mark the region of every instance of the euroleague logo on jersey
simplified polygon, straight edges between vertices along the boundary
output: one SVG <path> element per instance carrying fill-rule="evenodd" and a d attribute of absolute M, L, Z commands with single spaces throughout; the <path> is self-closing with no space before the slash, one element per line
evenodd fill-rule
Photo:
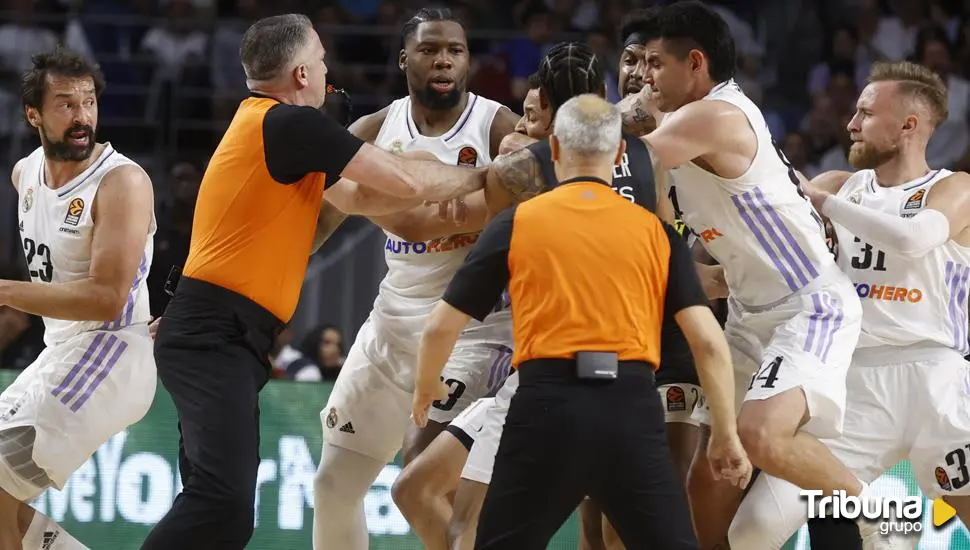
<path fill-rule="evenodd" d="M 64 221 L 65 224 L 76 226 L 79 224 L 80 218 L 83 213 L 85 204 L 82 198 L 75 198 L 70 203 Z"/>
<path fill-rule="evenodd" d="M 459 151 L 458 155 L 457 164 L 460 166 L 468 166 L 472 167 L 477 166 L 478 154 L 475 148 L 470 146 L 465 146 Z"/>

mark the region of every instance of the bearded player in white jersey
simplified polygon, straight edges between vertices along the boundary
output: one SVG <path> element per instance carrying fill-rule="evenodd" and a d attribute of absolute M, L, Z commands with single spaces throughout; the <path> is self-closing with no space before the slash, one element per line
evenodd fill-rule
<path fill-rule="evenodd" d="M 667 173 L 666 188 L 674 208 L 724 270 L 729 293 L 729 312 L 725 331 L 732 348 L 737 384 L 738 431 L 753 464 L 766 472 L 806 488 L 860 495 L 865 487 L 818 439 L 840 435 L 845 404 L 845 376 L 860 330 L 861 306 L 849 279 L 838 268 L 826 244 L 822 224 L 809 201 L 800 194 L 796 174 L 772 140 L 760 109 L 733 82 L 735 63 L 734 44 L 726 22 L 700 2 L 688 1 L 652 8 L 639 26 L 637 42 L 645 45 L 647 65 L 644 91 L 621 102 L 632 123 L 654 113 L 661 123 L 643 139 L 652 152 L 656 170 Z M 729 525 L 740 500 L 737 488 L 714 480 L 705 453 L 707 442 L 702 440 L 689 474 L 688 490 L 694 522 L 702 548 L 715 548 L 725 543 Z M 708 423 L 704 406 L 694 411 L 701 423 Z"/>
<path fill-rule="evenodd" d="M 0 281 L 0 305 L 44 317 L 46 349 L 0 396 L 0 547 L 5 549 L 60 550 L 86 548 L 56 523 L 27 505 L 48 488 L 62 489 L 72 473 L 112 436 L 146 415 L 156 392 L 156 373 L 152 343 L 148 333 L 149 309 L 145 278 L 152 262 L 154 223 L 152 182 L 142 169 L 107 143 L 97 143 L 98 95 L 105 85 L 100 70 L 75 52 L 61 48 L 36 56 L 23 81 L 23 101 L 27 122 L 37 130 L 42 146 L 16 164 L 11 179 L 18 192 L 19 230 L 31 282 Z"/>
<path fill-rule="evenodd" d="M 381 285 L 372 313 L 359 332 L 321 416 L 324 428 L 324 447 L 315 483 L 314 548 L 320 550 L 365 550 L 369 543 L 362 500 L 382 469 L 402 448 L 405 462 L 409 462 L 467 406 L 500 386 L 510 371 L 511 331 L 509 312 L 500 304 L 484 323 L 473 323 L 465 330 L 443 375 L 450 395 L 434 404 L 427 428 L 419 429 L 409 421 L 418 341 L 425 320 L 484 226 L 484 209 L 468 203 L 469 216 L 458 224 L 439 216 L 438 209 L 421 206 L 398 214 L 369 218 L 387 232 L 385 251 L 389 271 Z M 469 55 L 464 28 L 447 9 L 422 9 L 404 25 L 400 66 L 407 78 L 409 94 L 374 114 L 359 119 L 349 128 L 355 135 L 393 152 L 426 151 L 443 163 L 473 166 L 486 166 L 497 153 L 502 138 L 513 132 L 519 118 L 502 105 L 467 91 Z M 426 538 L 425 524 L 409 512 L 413 496 L 396 491 L 393 496 L 419 537 Z M 483 203 L 484 195 L 480 191 L 467 199 Z"/>
<path fill-rule="evenodd" d="M 947 88 L 939 76 L 918 64 L 903 62 L 875 64 L 848 127 L 853 142 L 848 159 L 858 173 L 830 172 L 817 177 L 805 188 L 819 210 L 833 222 L 838 238 L 839 264 L 852 280 L 863 303 L 862 334 L 846 381 L 849 397 L 842 437 L 825 443 L 862 481 L 871 482 L 901 460 L 909 459 L 921 490 L 928 499 L 941 497 L 954 508 L 966 524 L 970 519 L 970 479 L 967 443 L 970 439 L 970 365 L 962 358 L 968 353 L 967 332 L 968 288 L 970 284 L 970 175 L 928 167 L 925 147 L 937 126 L 947 118 Z M 766 475 L 756 481 L 732 524 L 730 541 L 733 548 L 779 548 L 808 518 L 799 487 Z M 916 538 L 885 540 L 878 531 L 878 523 L 859 522 L 864 549 L 915 548 Z"/>

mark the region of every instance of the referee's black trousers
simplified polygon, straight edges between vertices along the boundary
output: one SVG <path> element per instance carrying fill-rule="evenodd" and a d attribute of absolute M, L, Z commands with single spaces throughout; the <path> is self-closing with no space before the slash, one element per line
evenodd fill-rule
<path fill-rule="evenodd" d="M 698 550 L 686 498 L 667 445 L 664 415 L 650 366 L 644 363 L 621 362 L 618 379 L 607 382 L 578 381 L 572 360 L 536 360 L 523 363 L 519 368 L 520 384 L 510 404 L 489 487 L 480 516 L 475 548 L 483 550 L 542 550 L 584 497 L 588 495 L 600 505 L 628 549 Z"/>
<path fill-rule="evenodd" d="M 153 529 L 142 546 L 146 550 L 242 550 L 252 537 L 254 526 L 254 505 L 259 457 L 259 416 L 258 393 L 268 380 L 270 367 L 268 356 L 272 342 L 283 325 L 267 311 L 239 295 L 207 283 L 183 277 L 161 320 L 154 348 L 159 377 L 173 400 L 179 419 L 179 465 L 183 488 L 169 512 Z"/>

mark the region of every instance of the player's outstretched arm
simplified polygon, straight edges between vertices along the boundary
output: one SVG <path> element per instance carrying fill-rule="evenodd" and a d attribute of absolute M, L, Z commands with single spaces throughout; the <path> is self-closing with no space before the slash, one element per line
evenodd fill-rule
<path fill-rule="evenodd" d="M 875 210 L 849 201 L 828 192 L 816 190 L 811 193 L 813 202 L 820 205 L 821 212 L 859 238 L 890 253 L 916 258 L 921 257 L 967 230 L 970 213 L 970 174 L 959 172 L 950 175 L 934 185 L 927 195 L 925 207 L 915 216 L 908 218 Z"/>
<path fill-rule="evenodd" d="M 543 192 L 547 185 L 541 171 L 540 165 L 532 153 L 527 149 L 523 148 L 508 154 L 501 155 L 494 160 L 489 169 L 484 195 L 484 199 L 487 205 L 488 214 L 487 219 L 491 219 L 510 206 L 527 200 Z"/>
<path fill-rule="evenodd" d="M 694 101 L 673 112 L 666 115 L 661 126 L 641 138 L 650 150 L 656 171 L 665 172 L 694 160 L 702 156 L 719 150 L 723 145 L 736 140 L 739 130 L 743 128 L 750 128 L 746 119 L 741 111 L 724 102 L 718 101 Z"/>
<path fill-rule="evenodd" d="M 365 143 L 358 151 L 342 171 L 341 175 L 384 193 L 405 198 L 417 198 L 428 201 L 444 201 L 465 196 L 484 187 L 487 169 L 449 166 L 436 161 L 406 159 Z"/>
<path fill-rule="evenodd" d="M 116 319 L 121 313 L 126 303 L 129 290 L 141 264 L 153 214 L 154 199 L 151 181 L 142 169 L 134 165 L 124 165 L 114 169 L 104 176 L 93 204 L 94 226 L 89 273 L 87 278 L 74 282 L 59 284 L 28 282 L 0 281 L 0 303 L 31 314 L 64 320 L 107 321 Z M 53 275 L 51 263 L 40 267 L 47 270 L 42 278 L 49 280 Z M 48 244 L 37 243 L 37 249 Z M 145 266 L 146 273 L 150 266 Z"/>

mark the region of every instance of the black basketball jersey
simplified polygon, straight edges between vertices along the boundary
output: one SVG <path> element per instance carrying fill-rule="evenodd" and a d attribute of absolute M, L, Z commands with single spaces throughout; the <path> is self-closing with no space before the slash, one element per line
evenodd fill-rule
<path fill-rule="evenodd" d="M 636 137 L 624 136 L 626 149 L 620 163 L 614 166 L 612 187 L 619 195 L 655 213 L 657 207 L 656 182 L 649 152 L 642 140 Z M 657 385 L 676 383 L 699 384 L 691 353 L 684 336 L 669 311 L 664 318 L 661 339 L 661 364 L 657 374 Z M 559 183 L 555 174 L 548 140 L 542 140 L 531 144 L 527 147 L 538 161 L 546 184 L 546 190 L 555 188 Z"/>
<path fill-rule="evenodd" d="M 612 187 L 619 195 L 655 213 L 657 203 L 655 179 L 649 152 L 641 139 L 635 137 L 625 136 L 626 148 L 620 163 L 614 166 Z M 528 148 L 539 162 L 543 176 L 547 184 L 547 190 L 556 187 L 558 183 L 558 179 L 555 175 L 548 139 L 529 144 Z"/>

